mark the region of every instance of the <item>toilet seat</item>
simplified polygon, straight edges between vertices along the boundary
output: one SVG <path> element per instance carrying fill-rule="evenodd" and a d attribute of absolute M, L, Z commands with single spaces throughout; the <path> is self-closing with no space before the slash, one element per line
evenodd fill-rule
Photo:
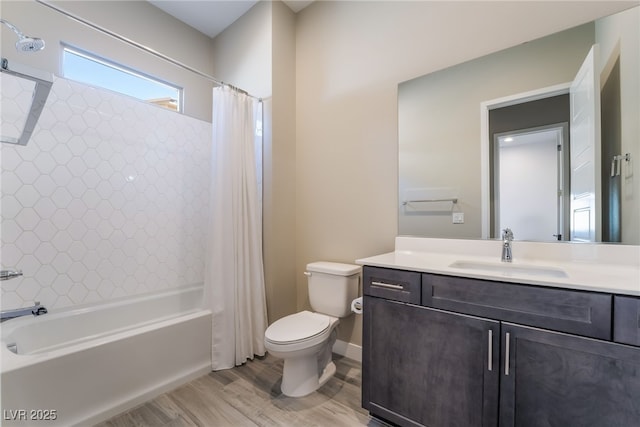
<path fill-rule="evenodd" d="M 270 343 L 281 346 L 285 346 L 291 344 L 298 344 L 305 343 L 312 345 L 317 342 L 321 342 L 329 335 L 334 319 L 332 317 L 308 311 L 304 311 L 284 317 L 278 320 L 268 327 L 265 333 L 265 340 Z"/>

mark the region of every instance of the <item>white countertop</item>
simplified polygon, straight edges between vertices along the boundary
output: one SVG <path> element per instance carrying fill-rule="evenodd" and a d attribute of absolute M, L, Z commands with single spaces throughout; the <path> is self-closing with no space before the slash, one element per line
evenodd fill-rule
<path fill-rule="evenodd" d="M 640 296 L 640 247 L 628 245 L 592 245 L 563 243 L 512 242 L 514 261 L 501 272 L 501 241 L 459 240 L 397 237 L 396 241 L 396 251 L 356 260 L 357 264 L 439 274 L 554 287 L 628 295 Z M 566 272 L 566 277 L 553 277 L 544 275 L 527 273 L 525 269 L 530 269 L 534 272 L 543 269 Z M 471 264 L 471 268 L 457 268 L 451 264 L 462 261 Z M 482 269 L 483 265 L 490 266 L 493 271 Z M 481 268 L 472 268 L 475 263 Z"/>

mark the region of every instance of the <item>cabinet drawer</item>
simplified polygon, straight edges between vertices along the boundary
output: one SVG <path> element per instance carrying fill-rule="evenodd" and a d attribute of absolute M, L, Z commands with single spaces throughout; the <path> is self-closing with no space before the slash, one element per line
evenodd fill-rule
<path fill-rule="evenodd" d="M 607 294 L 542 287 L 429 274 L 423 274 L 422 283 L 422 305 L 501 320 L 607 340 L 611 340 L 612 306 L 612 296 Z"/>
<path fill-rule="evenodd" d="M 363 291 L 364 295 L 374 296 L 392 300 L 416 304 L 420 304 L 421 298 L 421 273 L 383 268 L 365 266 L 363 272 Z"/>
<path fill-rule="evenodd" d="M 614 296 L 614 341 L 621 343 L 640 346 L 640 298 L 618 296 Z"/>

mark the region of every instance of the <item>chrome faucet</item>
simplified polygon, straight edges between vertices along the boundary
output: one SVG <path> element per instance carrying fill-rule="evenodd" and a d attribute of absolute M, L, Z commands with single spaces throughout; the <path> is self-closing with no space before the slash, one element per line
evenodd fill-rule
<path fill-rule="evenodd" d="M 0 270 L 0 279 L 1 281 L 8 280 L 18 277 L 22 276 L 23 274 L 21 270 Z"/>
<path fill-rule="evenodd" d="M 37 301 L 36 301 L 33 306 L 16 309 L 1 311 L 0 314 L 0 321 L 3 321 L 18 317 L 26 316 L 31 315 L 37 316 L 47 314 L 48 310 Z"/>
<path fill-rule="evenodd" d="M 509 228 L 504 228 L 502 234 L 502 239 L 503 241 L 501 262 L 512 262 L 513 258 L 512 253 L 512 241 L 514 236 L 512 230 Z"/>
<path fill-rule="evenodd" d="M 37 301 L 36 301 L 33 306 L 15 309 L 0 311 L 0 322 L 14 318 L 19 317 L 30 315 L 38 316 L 43 314 L 47 314 L 48 310 Z M 8 280 L 22 276 L 23 274 L 21 270 L 0 270 L 0 281 Z"/>

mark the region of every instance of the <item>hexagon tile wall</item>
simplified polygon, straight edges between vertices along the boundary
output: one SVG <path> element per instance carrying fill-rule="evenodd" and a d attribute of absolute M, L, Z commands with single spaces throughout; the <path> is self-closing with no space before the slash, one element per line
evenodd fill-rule
<path fill-rule="evenodd" d="M 211 124 L 169 111 L 125 96 L 56 77 L 46 106 L 30 142 L 25 147 L 0 143 L 1 181 L 1 234 L 0 261 L 3 268 L 23 269 L 24 277 L 1 282 L 2 310 L 30 305 L 37 300 L 49 308 L 81 304 L 202 282 L 204 274 L 205 235 L 210 160 Z M 2 80 L 2 120 L 14 108 L 21 108 L 18 99 L 24 89 L 8 81 Z"/>

